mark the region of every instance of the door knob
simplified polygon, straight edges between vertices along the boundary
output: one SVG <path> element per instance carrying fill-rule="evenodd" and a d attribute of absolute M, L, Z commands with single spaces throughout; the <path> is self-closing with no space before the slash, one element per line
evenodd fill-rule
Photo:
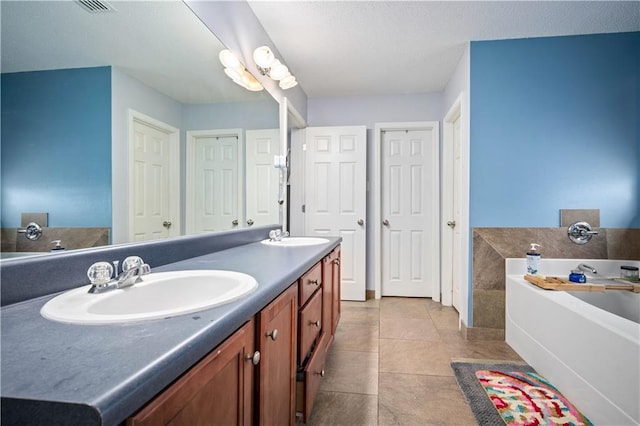
<path fill-rule="evenodd" d="M 252 219 L 248 219 L 246 223 L 250 226 L 254 224 L 254 221 Z"/>
<path fill-rule="evenodd" d="M 454 227 L 455 229 L 456 223 L 455 221 L 448 221 L 447 223 L 447 227 L 448 226 L 453 229 Z"/>
<path fill-rule="evenodd" d="M 163 223 L 163 227 L 167 228 L 167 229 L 171 227 L 172 223 L 171 221 L 164 221 Z"/>
<path fill-rule="evenodd" d="M 364 221 L 363 219 L 359 219 L 357 222 L 357 224 L 361 226 L 364 225 Z"/>
<path fill-rule="evenodd" d="M 386 219 L 384 220 L 383 220 L 382 224 L 385 226 L 389 226 L 390 224 L 388 220 Z"/>

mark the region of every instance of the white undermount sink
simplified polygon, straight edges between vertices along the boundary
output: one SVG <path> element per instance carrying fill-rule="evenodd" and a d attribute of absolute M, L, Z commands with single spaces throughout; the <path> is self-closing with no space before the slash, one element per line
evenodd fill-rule
<path fill-rule="evenodd" d="M 262 244 L 274 246 L 289 247 L 311 246 L 316 245 L 325 244 L 330 242 L 328 239 L 319 237 L 285 237 L 280 240 L 276 241 L 269 240 L 269 239 L 261 241 Z"/>
<path fill-rule="evenodd" d="M 234 301 L 257 288 L 257 281 L 249 275 L 237 272 L 218 270 L 190 270 L 152 273 L 142 277 L 143 282 L 137 283 L 130 287 L 94 294 L 88 293 L 90 285 L 74 289 L 57 296 L 45 304 L 41 310 L 42 316 L 51 320 L 68 323 L 83 324 L 110 324 L 163 318 L 200 311 Z"/>

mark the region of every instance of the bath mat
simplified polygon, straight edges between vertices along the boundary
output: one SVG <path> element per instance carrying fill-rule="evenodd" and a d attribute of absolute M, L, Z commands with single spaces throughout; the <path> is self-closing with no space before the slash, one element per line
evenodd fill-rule
<path fill-rule="evenodd" d="M 504 424 L 502 418 L 487 395 L 482 386 L 476 377 L 475 372 L 481 370 L 489 370 L 507 372 L 517 371 L 524 372 L 534 372 L 535 370 L 530 366 L 525 364 L 505 363 L 482 363 L 452 362 L 451 367 L 459 386 L 479 426 L 495 426 Z"/>
<path fill-rule="evenodd" d="M 504 372 L 492 370 L 482 370 L 474 372 L 476 377 L 482 386 L 507 426 L 543 425 L 593 426 L 591 422 L 574 407 L 560 392 L 541 376 L 533 372 Z"/>
<path fill-rule="evenodd" d="M 452 362 L 451 367 L 462 392 L 473 413 L 477 423 L 481 426 L 491 426 L 504 425 L 505 422 L 477 378 L 475 373 L 478 371 L 487 370 L 508 373 L 519 372 L 520 374 L 525 373 L 535 373 L 535 370 L 530 366 L 525 364 L 509 363 L 486 363 Z M 541 425 L 550 425 L 554 423 L 548 422 Z M 584 424 L 589 425 L 588 420 Z M 526 423 L 519 423 L 523 425 Z"/>

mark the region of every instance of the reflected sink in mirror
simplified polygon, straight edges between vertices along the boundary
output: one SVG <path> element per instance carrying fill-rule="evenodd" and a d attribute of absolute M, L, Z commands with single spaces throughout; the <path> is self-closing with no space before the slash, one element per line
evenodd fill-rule
<path fill-rule="evenodd" d="M 200 311 L 234 301 L 256 289 L 258 284 L 252 276 L 238 272 L 218 270 L 190 270 L 153 273 L 143 276 L 141 282 L 127 288 L 117 289 L 99 294 L 88 294 L 89 285 L 74 289 L 57 296 L 45 304 L 41 310 L 41 315 L 50 320 L 68 323 L 83 324 L 108 324 L 158 319 Z"/>
<path fill-rule="evenodd" d="M 268 240 L 269 239 L 261 241 L 262 244 L 273 246 L 288 247 L 312 246 L 316 245 L 325 244 L 330 242 L 328 239 L 319 237 L 286 237 L 281 240 L 277 241 Z"/>

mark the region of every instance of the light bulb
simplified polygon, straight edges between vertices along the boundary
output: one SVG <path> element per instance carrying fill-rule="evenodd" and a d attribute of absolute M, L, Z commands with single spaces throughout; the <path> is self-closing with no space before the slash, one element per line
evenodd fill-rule
<path fill-rule="evenodd" d="M 263 86 L 256 80 L 254 76 L 247 71 L 245 70 L 242 76 L 241 80 L 243 84 L 242 84 L 247 90 L 254 91 L 259 91 L 263 89 Z"/>
<path fill-rule="evenodd" d="M 270 77 L 275 80 L 280 80 L 290 75 L 291 75 L 287 67 L 281 63 L 280 62 L 280 61 L 276 59 L 271 67 L 269 74 Z"/>
<path fill-rule="evenodd" d="M 241 84 L 241 75 L 237 70 L 228 68 L 224 69 L 225 74 L 238 84 Z"/>
<path fill-rule="evenodd" d="M 269 68 L 275 60 L 275 56 L 269 47 L 265 46 L 262 46 L 254 50 L 253 57 L 255 62 L 259 67 L 264 68 Z"/>
<path fill-rule="evenodd" d="M 280 80 L 279 85 L 281 89 L 285 90 L 294 87 L 298 84 L 294 76 L 290 75 Z"/>
<path fill-rule="evenodd" d="M 227 68 L 235 70 L 240 68 L 242 66 L 240 62 L 236 56 L 228 49 L 223 49 L 219 54 L 219 59 L 222 64 Z"/>

